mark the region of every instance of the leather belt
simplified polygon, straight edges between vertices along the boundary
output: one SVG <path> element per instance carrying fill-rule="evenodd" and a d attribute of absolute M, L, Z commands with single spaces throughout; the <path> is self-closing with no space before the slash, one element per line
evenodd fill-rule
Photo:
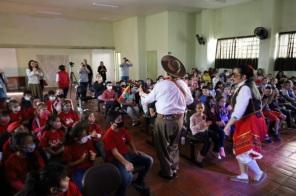
<path fill-rule="evenodd" d="M 172 120 L 181 118 L 183 115 L 184 114 L 173 114 L 167 115 L 157 114 L 157 117 L 165 120 Z"/>

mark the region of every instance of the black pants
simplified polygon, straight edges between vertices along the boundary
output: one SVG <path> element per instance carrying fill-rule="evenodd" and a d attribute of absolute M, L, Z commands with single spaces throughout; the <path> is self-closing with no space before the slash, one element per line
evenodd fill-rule
<path fill-rule="evenodd" d="M 214 144 L 214 146 L 213 151 L 215 152 L 219 152 L 219 149 L 224 146 L 224 142 L 225 134 L 222 128 L 220 127 L 216 124 L 212 124 L 211 126 L 210 124 L 209 131 L 209 135 L 212 140 Z"/>

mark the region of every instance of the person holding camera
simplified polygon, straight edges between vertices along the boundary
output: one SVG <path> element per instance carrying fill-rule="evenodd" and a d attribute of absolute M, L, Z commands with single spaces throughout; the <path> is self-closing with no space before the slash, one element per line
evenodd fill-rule
<path fill-rule="evenodd" d="M 89 79 L 88 75 L 90 72 L 87 68 L 86 64 L 82 63 L 81 62 L 81 67 L 79 71 L 79 78 L 80 88 L 81 98 L 83 101 L 86 97 L 88 82 L 89 84 Z"/>
<path fill-rule="evenodd" d="M 87 69 L 88 71 L 88 85 L 90 89 L 92 85 L 93 74 L 93 71 L 90 65 L 88 63 L 87 65 L 87 60 L 85 59 L 84 58 L 83 63 Z"/>
<path fill-rule="evenodd" d="M 104 61 L 100 61 L 100 65 L 98 66 L 98 70 L 97 70 L 100 75 L 102 76 L 103 80 L 104 83 L 106 80 L 106 74 L 107 70 L 103 62 Z"/>
<path fill-rule="evenodd" d="M 120 65 L 121 71 L 121 80 L 128 81 L 129 79 L 129 67 L 132 67 L 132 65 L 129 60 L 125 57 L 124 56 L 122 64 Z"/>

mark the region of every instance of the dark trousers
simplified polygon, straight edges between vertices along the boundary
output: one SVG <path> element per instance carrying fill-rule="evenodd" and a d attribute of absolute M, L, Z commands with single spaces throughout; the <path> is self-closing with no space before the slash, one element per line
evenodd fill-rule
<path fill-rule="evenodd" d="M 64 98 L 66 98 L 68 93 L 69 88 L 63 88 L 63 92 Z"/>
<path fill-rule="evenodd" d="M 209 126 L 209 135 L 213 142 L 214 146 L 213 151 L 215 152 L 219 152 L 219 149 L 224 146 L 225 133 L 224 133 L 223 129 L 216 124 L 213 124 Z"/>
<path fill-rule="evenodd" d="M 171 176 L 173 175 L 175 171 L 179 169 L 179 147 L 178 147 L 181 134 L 181 130 L 183 125 L 183 116 L 177 119 L 164 119 L 160 117 L 157 117 L 155 121 L 155 129 L 153 133 L 153 138 L 156 150 L 157 156 L 159 160 L 160 164 L 160 168 L 163 175 L 167 176 Z"/>
<path fill-rule="evenodd" d="M 77 90 L 77 98 L 76 96 L 77 100 L 79 98 L 81 98 L 81 100 L 85 100 L 86 98 L 87 90 L 88 82 L 80 82 L 80 85 Z"/>
<path fill-rule="evenodd" d="M 126 81 L 126 83 L 129 79 L 129 76 L 121 76 L 121 80 Z"/>
<path fill-rule="evenodd" d="M 195 138 L 199 140 L 198 141 L 202 142 L 203 144 L 202 148 L 200 152 L 200 153 L 203 157 L 207 157 L 206 156 L 210 148 L 211 144 L 209 133 L 208 131 L 203 131 L 205 132 L 200 132 L 194 135 Z"/>
<path fill-rule="evenodd" d="M 138 171 L 138 175 L 136 180 L 134 181 L 140 184 L 144 183 L 145 177 L 147 174 L 153 162 L 153 158 L 143 153 L 139 154 L 132 153 L 128 153 L 124 155 L 125 159 L 132 163 L 135 169 L 138 168 L 142 168 Z M 126 188 L 132 183 L 133 177 L 133 173 L 126 170 L 125 166 L 123 164 L 116 160 L 112 161 L 112 162 L 118 169 L 121 176 L 121 185 L 117 192 L 117 196 L 122 196 L 126 195 Z"/>

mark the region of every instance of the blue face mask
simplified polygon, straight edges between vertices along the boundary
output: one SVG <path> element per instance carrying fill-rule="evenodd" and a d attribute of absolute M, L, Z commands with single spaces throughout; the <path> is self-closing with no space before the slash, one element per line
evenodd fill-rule
<path fill-rule="evenodd" d="M 34 151 L 36 147 L 36 145 L 34 144 L 32 144 L 27 146 L 22 150 L 26 153 L 30 153 L 34 152 Z"/>

